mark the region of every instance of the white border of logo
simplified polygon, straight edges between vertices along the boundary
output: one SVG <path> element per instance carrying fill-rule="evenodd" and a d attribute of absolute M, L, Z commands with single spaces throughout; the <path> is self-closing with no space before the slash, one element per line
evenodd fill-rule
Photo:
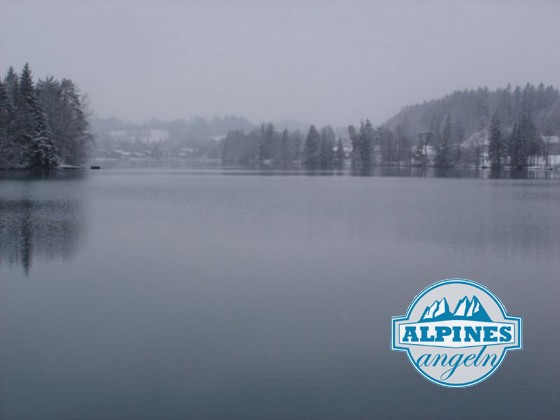
<path fill-rule="evenodd" d="M 512 316 L 508 316 L 505 308 L 497 296 L 493 294 L 490 290 L 481 284 L 471 280 L 460 278 L 452 278 L 439 281 L 422 290 L 414 299 L 408 308 L 405 316 L 392 316 L 391 341 L 391 349 L 395 351 L 402 351 L 406 352 L 410 362 L 421 375 L 430 381 L 438 385 L 451 388 L 461 388 L 473 386 L 483 381 L 492 375 L 498 369 L 505 357 L 508 351 L 522 349 L 522 317 Z M 399 335 L 395 333 L 395 326 L 398 321 L 408 321 L 413 310 L 420 299 L 430 291 L 449 284 L 467 284 L 479 289 L 493 299 L 498 306 L 505 320 L 517 322 L 517 328 L 519 336 L 518 344 L 504 348 L 502 355 L 492 370 L 476 380 L 470 382 L 459 384 L 451 384 L 436 380 L 428 375 L 417 365 L 412 356 L 409 348 L 396 345 L 396 337 Z"/>

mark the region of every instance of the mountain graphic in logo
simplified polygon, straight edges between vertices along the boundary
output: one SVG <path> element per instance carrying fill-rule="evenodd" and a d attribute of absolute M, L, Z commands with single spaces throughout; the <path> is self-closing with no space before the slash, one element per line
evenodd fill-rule
<path fill-rule="evenodd" d="M 488 322 L 492 321 L 484 308 L 476 296 L 473 296 L 472 300 L 469 300 L 465 295 L 457 304 L 455 310 L 451 313 L 446 297 L 440 300 L 436 300 L 431 306 L 426 307 L 419 321 L 420 322 L 428 322 L 450 320 L 467 320 Z"/>
<path fill-rule="evenodd" d="M 446 387 L 461 388 L 472 386 L 486 379 L 496 371 L 509 351 L 522 349 L 522 318 L 508 315 L 506 310 L 496 295 L 479 283 L 467 279 L 453 278 L 439 281 L 422 290 L 412 301 L 405 315 L 392 317 L 391 350 L 406 352 L 408 359 L 417 371 L 429 381 Z"/>

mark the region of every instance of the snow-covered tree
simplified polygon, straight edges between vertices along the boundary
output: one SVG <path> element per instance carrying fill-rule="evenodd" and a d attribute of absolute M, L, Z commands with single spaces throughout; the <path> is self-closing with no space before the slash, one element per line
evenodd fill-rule
<path fill-rule="evenodd" d="M 7 91 L 8 97 L 9 102 L 13 109 L 14 107 L 15 109 L 17 100 L 16 100 L 19 89 L 19 84 L 18 80 L 19 78 L 17 74 L 12 66 L 10 66 L 7 72 L 6 76 L 4 80 Z"/>
<path fill-rule="evenodd" d="M 11 106 L 8 99 L 8 94 L 7 89 L 5 84 L 0 80 L 0 162 L 7 158 L 3 155 L 8 151 L 9 141 L 9 127 L 13 119 L 12 110 Z"/>
<path fill-rule="evenodd" d="M 16 126 L 15 115 L 16 105 L 15 100 L 18 93 L 18 78 L 11 66 L 3 84 L 0 79 L 0 165 L 6 167 L 12 166 L 16 162 L 20 162 L 23 149 L 15 141 L 15 132 Z"/>
<path fill-rule="evenodd" d="M 0 95 L 0 155 L 0 165 L 4 167 L 26 167 L 36 169 L 49 169 L 57 166 L 59 162 L 79 164 L 85 161 L 88 146 L 91 140 L 84 101 L 72 81 L 65 79 L 60 82 L 51 77 L 34 84 L 30 67 L 26 63 L 19 77 L 10 66 L 2 84 Z"/>
<path fill-rule="evenodd" d="M 46 115 L 49 126 L 52 131 L 55 147 L 61 161 L 68 164 L 77 165 L 85 162 L 88 145 L 92 141 L 83 98 L 72 81 L 68 79 L 64 79 L 60 82 L 52 77 L 48 77 L 44 81 L 40 80 L 37 84 L 37 93 Z"/>
<path fill-rule="evenodd" d="M 521 119 L 519 123 L 515 124 L 514 128 L 509 139 L 508 148 L 508 152 L 510 160 L 510 165 L 515 168 L 521 169 L 529 165 L 529 158 L 538 155 L 540 152 L 540 139 L 536 128 L 530 117 L 524 115 Z"/>
<path fill-rule="evenodd" d="M 488 155 L 490 162 L 492 168 L 499 169 L 501 166 L 505 157 L 505 145 L 504 140 L 502 136 L 501 129 L 501 122 L 500 117 L 498 111 L 495 111 L 492 116 L 490 124 L 488 128 Z"/>
<path fill-rule="evenodd" d="M 55 150 L 52 141 L 51 135 L 46 116 L 38 100 L 32 78 L 30 67 L 26 63 L 20 76 L 17 115 L 17 139 L 24 148 L 24 162 L 27 167 L 33 169 L 50 169 L 58 166 Z"/>

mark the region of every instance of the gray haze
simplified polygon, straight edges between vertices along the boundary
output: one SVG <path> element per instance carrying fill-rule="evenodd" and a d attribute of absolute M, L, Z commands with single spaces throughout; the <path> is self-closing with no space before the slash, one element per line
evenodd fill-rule
<path fill-rule="evenodd" d="M 0 71 L 5 72 L 10 63 L 19 70 L 28 60 L 37 78 L 52 75 L 71 78 L 89 95 L 92 109 L 100 117 L 114 116 L 139 121 L 153 116 L 164 119 L 232 114 L 246 117 L 254 121 L 291 119 L 318 123 L 347 124 L 366 117 L 378 124 L 405 105 L 444 95 L 456 89 L 473 88 L 483 85 L 493 88 L 530 82 L 560 85 L 560 52 L 558 48 L 560 5 L 558 1 L 507 2 L 497 1 L 271 1 L 9 1 L 3 0 L 0 18 Z"/>

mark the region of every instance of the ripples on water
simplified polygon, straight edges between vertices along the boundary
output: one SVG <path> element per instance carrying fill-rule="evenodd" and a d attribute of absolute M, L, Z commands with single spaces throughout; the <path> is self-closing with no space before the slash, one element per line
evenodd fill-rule
<path fill-rule="evenodd" d="M 560 368 L 556 353 L 560 339 L 553 333 L 559 321 L 557 299 L 560 294 L 560 183 L 555 172 L 526 172 L 491 180 L 490 171 L 451 171 L 444 174 L 414 169 L 375 168 L 372 177 L 348 176 L 351 172 L 260 171 L 232 169 L 134 169 L 62 172 L 39 180 L 21 173 L 0 173 L 0 418 L 345 418 L 554 417 L 559 411 Z M 390 352 L 390 316 L 403 314 L 414 295 L 430 283 L 446 277 L 465 277 L 482 282 L 498 295 L 512 314 L 525 316 L 525 350 L 510 354 L 494 376 L 472 389 L 447 391 L 430 383 L 416 373 L 402 353 Z"/>

